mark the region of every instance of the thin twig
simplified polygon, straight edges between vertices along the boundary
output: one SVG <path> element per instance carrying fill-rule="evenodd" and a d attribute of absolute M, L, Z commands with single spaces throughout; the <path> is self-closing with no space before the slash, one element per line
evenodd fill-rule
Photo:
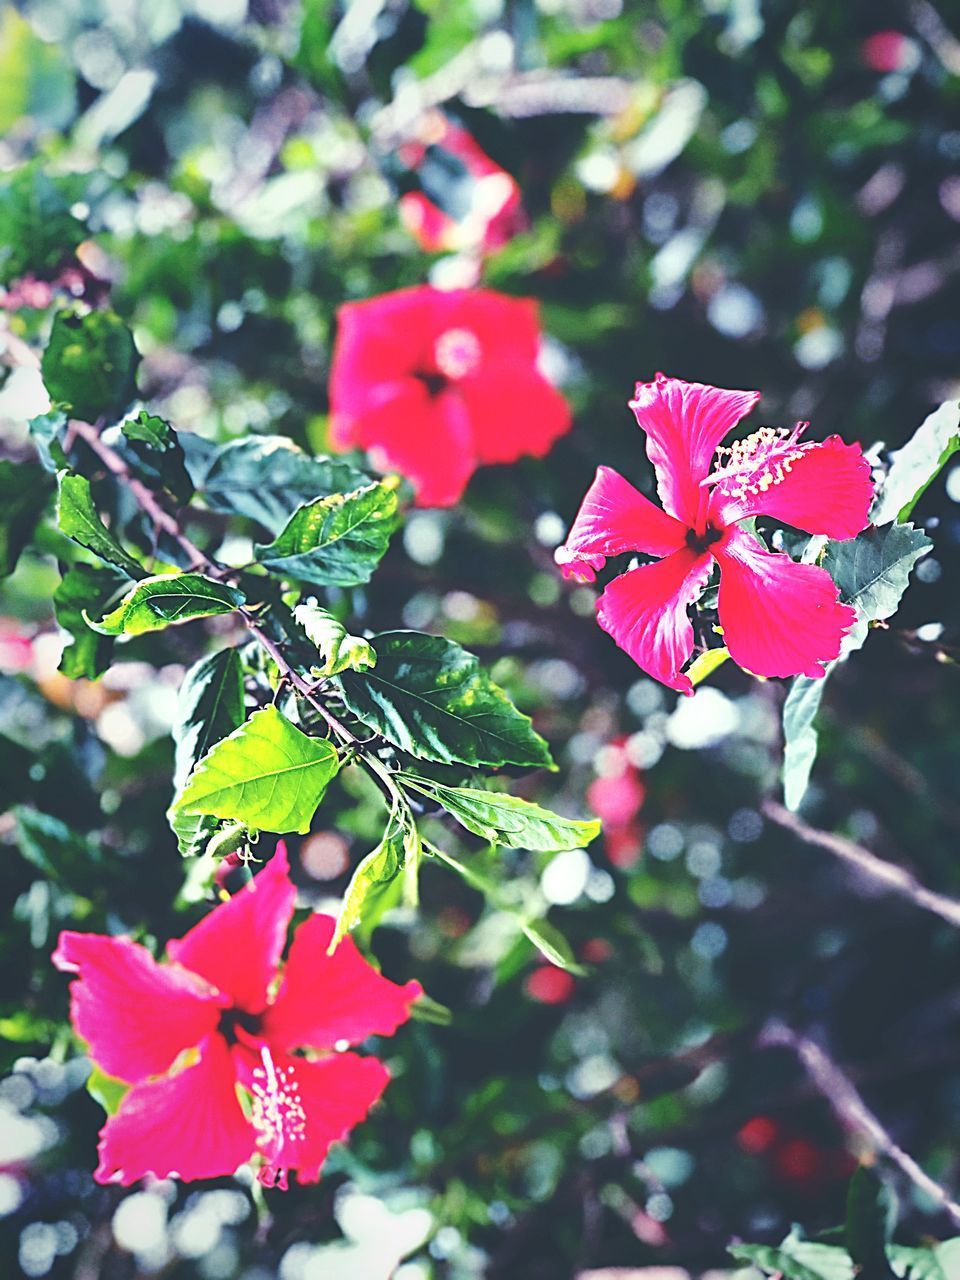
<path fill-rule="evenodd" d="M 920 1189 L 943 1208 L 955 1225 L 960 1226 L 960 1207 L 939 1184 L 930 1177 L 907 1152 L 902 1150 L 868 1107 L 851 1081 L 815 1041 L 794 1031 L 783 1023 L 774 1021 L 760 1033 L 757 1043 L 760 1048 L 780 1047 L 790 1049 L 798 1058 L 811 1080 L 826 1099 L 840 1122 L 868 1139 L 876 1150 L 888 1158 Z"/>
<path fill-rule="evenodd" d="M 935 914 L 955 927 L 960 928 L 960 901 L 927 889 L 911 872 L 897 865 L 887 862 L 848 838 L 813 827 L 775 801 L 765 800 L 761 807 L 765 816 L 806 843 L 822 848 L 839 858 L 885 891 L 895 893 L 912 901 L 917 907 Z"/>

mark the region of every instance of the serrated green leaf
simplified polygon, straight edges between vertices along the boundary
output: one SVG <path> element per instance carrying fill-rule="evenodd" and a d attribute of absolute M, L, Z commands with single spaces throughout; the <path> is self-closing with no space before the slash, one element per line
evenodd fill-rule
<path fill-rule="evenodd" d="M 271 704 L 256 712 L 229 736 L 221 740 L 199 761 L 174 805 L 185 813 L 203 814 L 244 823 L 249 828 L 279 833 L 295 832 L 305 834 L 327 786 L 339 768 L 339 754 L 330 742 L 305 735 Z"/>
<path fill-rule="evenodd" d="M 853 1174 L 848 1191 L 844 1232 L 844 1241 L 851 1258 L 864 1276 L 869 1276 L 871 1280 L 897 1280 L 887 1259 L 886 1250 L 896 1224 L 898 1208 L 895 1194 L 871 1171 L 860 1165 Z"/>
<path fill-rule="evenodd" d="M 245 596 L 238 590 L 196 573 L 150 576 L 137 583 L 116 609 L 97 622 L 86 616 L 92 628 L 104 635 L 137 635 L 204 617 L 230 613 L 245 602 Z"/>
<path fill-rule="evenodd" d="M 101 612 L 129 583 L 129 576 L 111 567 L 77 563 L 66 570 L 53 595 L 54 610 L 57 622 L 71 637 L 64 649 L 58 669 L 69 678 L 97 679 L 109 666 L 113 649 L 113 639 L 99 633 L 88 625 L 85 614 Z"/>
<path fill-rule="evenodd" d="M 369 925 L 369 918 L 375 914 L 381 914 L 386 905 L 393 905 L 394 894 L 386 895 L 385 891 L 399 876 L 405 864 L 405 828 L 399 816 L 392 814 L 380 843 L 362 859 L 355 869 L 345 892 L 342 905 L 328 953 L 332 953 L 343 937 L 363 922 Z"/>
<path fill-rule="evenodd" d="M 397 777 L 402 783 L 435 800 L 465 828 L 480 837 L 500 846 L 542 852 L 558 852 L 583 847 L 596 838 L 602 828 L 599 820 L 578 820 L 566 818 L 542 807 L 509 794 L 464 787 L 450 787 L 415 775 L 401 774 Z"/>
<path fill-rule="evenodd" d="M 181 503 L 188 502 L 193 493 L 193 484 L 186 467 L 184 451 L 172 426 L 161 418 L 142 409 L 138 416 L 122 423 L 119 432 L 125 446 L 121 451 L 128 461 L 133 461 L 133 468 L 140 478 L 155 488 L 165 488 Z"/>
<path fill-rule="evenodd" d="M 172 730 L 175 747 L 174 800 L 170 810 L 170 820 L 182 856 L 194 856 L 200 853 L 217 830 L 218 819 L 208 815 L 187 813 L 178 807 L 179 793 L 197 762 L 216 744 L 242 725 L 245 715 L 242 665 L 236 649 L 223 649 L 200 659 L 187 673 L 180 688 L 176 715 Z"/>
<path fill-rule="evenodd" d="M 258 562 L 274 572 L 320 586 L 355 586 L 367 583 L 386 550 L 397 523 L 398 500 L 395 481 L 387 479 L 344 494 L 332 494 L 297 509 L 274 543 L 256 545 L 255 554 Z"/>
<path fill-rule="evenodd" d="M 891 465 L 880 489 L 871 514 L 872 524 L 881 525 L 894 521 L 901 523 L 906 521 L 919 500 L 950 458 L 960 447 L 960 402 L 948 401 L 927 417 L 908 442 L 893 455 Z"/>
<path fill-rule="evenodd" d="M 8 173 L 0 174 L 0 283 L 7 284 L 20 277 L 31 274 L 44 278 L 50 276 L 65 258 L 79 246 L 86 234 L 84 224 L 70 212 L 81 194 L 75 174 L 56 177 L 46 172 L 37 160 Z M 0 122 L 5 116 L 3 100 L 10 80 L 0 71 Z M 6 60 L 0 48 L 0 69 Z M 6 133 L 8 125 L 0 123 L 0 132 Z M 0 37 L 1 46 L 7 33 L 5 27 Z M 6 22 L 10 21 L 12 10 L 8 8 Z"/>
<path fill-rule="evenodd" d="M 136 374 L 140 359 L 130 330 L 116 314 L 110 311 L 87 311 L 75 308 L 58 312 L 55 316 L 50 338 L 41 363 L 43 381 L 52 400 L 69 408 L 70 416 L 93 423 L 101 418 L 114 419 L 124 412 L 136 395 Z"/>
<path fill-rule="evenodd" d="M 343 624 L 332 614 L 315 604 L 300 604 L 294 608 L 295 618 L 319 652 L 321 662 L 310 669 L 319 677 L 334 675 L 348 669 L 360 671 L 368 670 L 376 664 L 376 654 L 369 641 L 357 636 L 350 635 Z"/>
<path fill-rule="evenodd" d="M 86 1083 L 86 1090 L 103 1109 L 108 1116 L 113 1116 L 117 1112 L 124 1097 L 132 1086 L 128 1083 L 106 1074 L 98 1065 L 94 1064 Z"/>
<path fill-rule="evenodd" d="M 46 472 L 34 463 L 17 463 L 0 459 L 0 577 L 9 575 L 16 567 L 20 555 L 33 533 L 35 527 L 49 500 L 53 486 Z"/>
<path fill-rule="evenodd" d="M 57 512 L 58 526 L 65 535 L 106 562 L 115 566 L 134 579 L 143 578 L 145 570 L 122 547 L 102 523 L 93 501 L 90 483 L 86 477 L 62 470 L 58 475 L 58 495 Z"/>
<path fill-rule="evenodd" d="M 212 456 L 198 456 L 187 463 L 195 486 L 211 509 L 252 519 L 277 536 L 298 508 L 323 496 L 355 490 L 368 482 L 368 477 L 346 462 L 328 458 L 314 458 L 305 453 L 284 436 L 262 436 L 233 441 L 219 448 Z"/>
<path fill-rule="evenodd" d="M 847 1251 L 839 1247 L 798 1240 L 791 1237 L 779 1247 L 759 1245 L 730 1245 L 728 1250 L 734 1258 L 751 1263 L 769 1275 L 780 1275 L 785 1280 L 855 1280 L 855 1269 Z"/>
<path fill-rule="evenodd" d="M 363 674 L 346 671 L 336 677 L 346 706 L 364 723 L 398 747 L 416 757 L 448 764 L 503 765 L 555 768 L 547 743 L 533 730 L 531 720 L 516 709 L 504 691 L 482 669 L 477 658 L 446 638 L 410 631 L 390 631 L 371 638 L 377 654 L 377 667 Z"/>

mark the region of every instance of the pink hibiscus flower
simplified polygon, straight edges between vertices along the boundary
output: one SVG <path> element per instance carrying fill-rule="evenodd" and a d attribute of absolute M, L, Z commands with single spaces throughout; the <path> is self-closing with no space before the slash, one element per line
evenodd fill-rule
<path fill-rule="evenodd" d="M 866 527 L 873 490 L 869 465 L 858 445 L 847 445 L 836 435 L 823 442 L 800 442 L 806 423 L 789 432 L 765 428 L 723 450 L 719 442 L 755 405 L 761 393 L 720 389 L 658 375 L 653 383 L 638 383 L 630 406 L 647 437 L 647 453 L 656 473 L 661 510 L 612 469 L 600 467 L 557 559 L 566 575 L 592 582 L 607 556 L 636 551 L 656 558 L 656 562 L 632 568 L 609 584 L 597 603 L 598 622 L 643 670 L 669 687 L 690 695 L 694 688 L 682 669 L 693 651 L 694 633 L 687 611 L 704 590 L 716 561 L 720 568 L 719 615 L 725 643 L 737 664 L 758 676 L 824 675 L 824 664 L 838 657 L 842 637 L 855 621 L 855 610 L 839 602 L 837 587 L 826 570 L 771 552 L 737 522 L 762 513 L 808 533 L 848 540 Z"/>
<path fill-rule="evenodd" d="M 412 481 L 419 506 L 450 506 L 458 501 L 478 465 L 514 462 L 523 455 L 543 456 L 570 425 L 570 411 L 564 399 L 536 368 L 540 335 L 536 302 L 482 290 L 447 292 L 423 285 L 341 307 L 330 382 L 332 443 L 339 449 L 357 447 L 368 450 L 373 464 L 382 470 L 395 469 Z"/>
<path fill-rule="evenodd" d="M 133 1085 L 101 1131 L 96 1181 L 130 1184 L 148 1174 L 194 1179 L 228 1175 L 255 1155 L 261 1157 L 260 1181 L 286 1188 L 288 1171 L 296 1171 L 300 1182 L 316 1182 L 329 1147 L 365 1117 L 388 1083 L 388 1072 L 377 1058 L 330 1051 L 340 1041 L 355 1044 L 373 1034 L 390 1035 L 408 1018 L 410 1006 L 423 992 L 416 981 L 401 987 L 379 976 L 347 938 L 328 957 L 335 921 L 317 913 L 298 928 L 277 988 L 280 961 L 296 899 L 283 843 L 255 880 L 168 948 L 170 963 L 157 963 L 146 949 L 127 938 L 63 931 L 52 960 L 60 970 L 80 975 L 71 985 L 71 1020 L 102 1071 Z M 294 1056 L 298 1048 L 324 1056 Z M 249 1104 L 244 1111 L 237 1087 Z"/>

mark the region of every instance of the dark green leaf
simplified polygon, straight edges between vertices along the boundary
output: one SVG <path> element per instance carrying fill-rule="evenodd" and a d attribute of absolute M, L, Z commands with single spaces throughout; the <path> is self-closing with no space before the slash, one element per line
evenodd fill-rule
<path fill-rule="evenodd" d="M 0 576 L 6 576 L 13 572 L 23 549 L 29 540 L 53 490 L 51 479 L 42 468 L 32 463 L 16 463 L 0 459 Z"/>
<path fill-rule="evenodd" d="M 400 748 L 417 757 L 445 763 L 554 767 L 546 742 L 533 731 L 531 720 L 516 709 L 504 691 L 481 669 L 478 659 L 448 639 L 410 631 L 393 631 L 371 638 L 377 654 L 377 667 L 363 674 L 345 671 L 337 679 L 346 705 L 360 720 Z"/>
<path fill-rule="evenodd" d="M 544 852 L 556 852 L 584 847 L 599 834 L 601 827 L 599 819 L 584 821 L 566 818 L 525 800 L 507 794 L 464 787 L 449 787 L 414 775 L 400 774 L 402 782 L 437 801 L 463 826 L 477 836 L 501 846 Z"/>
<path fill-rule="evenodd" d="M 60 819 L 34 809 L 22 806 L 14 810 L 19 848 L 26 859 L 49 879 L 64 885 L 79 887 L 87 883 L 91 871 L 101 864 L 100 852 L 96 845 L 70 827 Z"/>
<path fill-rule="evenodd" d="M 312 458 L 283 436 L 263 436 L 233 441 L 221 447 L 211 456 L 188 457 L 188 465 L 195 486 L 213 510 L 248 517 L 278 535 L 298 508 L 323 496 L 354 490 L 368 482 L 368 477 L 346 462 L 325 458 Z"/>
<path fill-rule="evenodd" d="M 93 628 L 105 635 L 138 635 L 202 617 L 230 613 L 244 603 L 245 598 L 240 591 L 196 573 L 151 576 L 137 583 L 114 610 L 97 622 L 87 618 Z"/>
<path fill-rule="evenodd" d="M 854 1263 L 860 1267 L 862 1274 L 874 1280 L 897 1280 L 887 1260 L 886 1249 L 896 1224 L 898 1208 L 895 1195 L 872 1171 L 860 1166 L 853 1174 L 848 1191 L 844 1238 L 847 1249 Z"/>
<path fill-rule="evenodd" d="M 174 782 L 175 794 L 180 791 L 197 762 L 218 742 L 241 726 L 245 715 L 242 665 L 237 650 L 228 648 L 203 657 L 188 671 L 180 688 L 176 716 L 171 732 L 176 746 Z M 171 809 L 172 824 L 182 854 L 186 856 L 198 854 L 217 830 L 218 820 L 208 815 L 183 813 L 176 798 Z"/>
<path fill-rule="evenodd" d="M 85 226 L 70 210 L 80 196 L 79 184 L 74 176 L 52 177 L 35 161 L 12 172 L 0 175 L 0 283 L 5 284 L 28 274 L 48 278 L 85 238 Z M 3 96 L 10 83 L 0 74 L 0 118 L 4 117 Z"/>
<path fill-rule="evenodd" d="M 124 571 L 130 578 L 143 578 L 144 570 L 120 545 L 102 523 L 93 501 L 90 483 L 85 477 L 62 471 L 58 476 L 59 488 L 57 514 L 59 528 L 65 535 L 106 562 Z"/>
<path fill-rule="evenodd" d="M 330 741 L 309 737 L 292 724 L 271 704 L 256 712 L 230 735 L 219 742 L 200 760 L 177 799 L 173 809 L 241 822 L 251 829 L 305 834 L 327 785 L 339 769 L 339 756 Z"/>
<path fill-rule="evenodd" d="M 960 404 L 956 401 L 948 401 L 927 417 L 908 442 L 894 454 L 889 471 L 882 484 L 870 518 L 875 525 L 882 525 L 894 521 L 902 523 L 908 520 L 915 505 L 949 459 L 960 447 Z"/>
<path fill-rule="evenodd" d="M 396 528 L 398 502 L 395 482 L 387 479 L 344 494 L 336 494 L 321 498 L 297 510 L 274 542 L 255 547 L 257 560 L 271 571 L 316 585 L 356 586 L 366 583 L 387 549 L 391 535 Z"/>
<path fill-rule="evenodd" d="M 343 624 L 332 614 L 319 606 L 311 604 L 300 604 L 294 610 L 295 617 L 311 642 L 317 647 L 321 661 L 311 666 L 311 670 L 319 677 L 334 675 L 348 669 L 363 671 L 376 665 L 376 654 L 369 642 L 361 637 L 350 635 Z"/>
<path fill-rule="evenodd" d="M 794 679 L 784 703 L 783 714 L 784 754 L 782 772 L 786 807 L 794 811 L 798 809 L 806 792 L 818 747 L 818 734 L 815 723 L 824 691 L 826 678 L 832 670 L 834 663 L 827 666 L 825 678 L 799 676 Z"/>
<path fill-rule="evenodd" d="M 928 1248 L 888 1245 L 887 1254 L 895 1274 L 903 1280 L 955 1280 L 960 1274 L 960 1236 Z M 868 1280 L 867 1273 L 863 1272 L 863 1280 Z"/>
<path fill-rule="evenodd" d="M 67 407 L 71 416 L 92 423 L 101 418 L 114 419 L 125 410 L 136 395 L 136 373 L 140 358 L 130 331 L 121 319 L 111 311 L 90 311 L 74 309 L 57 312 L 49 342 L 42 359 L 41 369 L 45 386 L 52 400 Z"/>
<path fill-rule="evenodd" d="M 821 563 L 830 573 L 839 588 L 841 600 L 856 607 L 859 621 L 851 636 L 854 643 L 846 645 L 847 649 L 859 647 L 865 637 L 867 623 L 886 620 L 895 612 L 908 585 L 910 573 L 916 561 L 931 548 L 932 543 L 922 530 L 908 524 L 869 528 L 853 540 L 827 543 Z"/>
<path fill-rule="evenodd" d="M 53 601 L 57 623 L 73 637 L 64 649 L 59 668 L 67 677 L 97 679 L 109 665 L 113 648 L 113 638 L 102 635 L 88 625 L 85 615 L 101 613 L 115 596 L 129 584 L 129 577 L 112 568 L 77 563 L 66 570 L 54 593 Z"/>
<path fill-rule="evenodd" d="M 121 426 L 120 433 L 126 446 L 124 454 L 133 457 L 136 473 L 154 488 L 166 488 L 179 503 L 188 502 L 193 493 L 193 484 L 186 467 L 184 452 L 174 428 L 165 420 L 141 410 L 137 418 L 125 421 Z"/>

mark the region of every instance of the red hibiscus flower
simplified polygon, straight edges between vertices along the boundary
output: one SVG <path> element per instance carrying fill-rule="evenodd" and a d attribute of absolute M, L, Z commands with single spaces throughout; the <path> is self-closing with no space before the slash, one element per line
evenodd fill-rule
<path fill-rule="evenodd" d="M 789 432 L 765 428 L 724 450 L 719 443 L 756 403 L 761 393 L 725 390 L 657 375 L 655 382 L 638 383 L 631 408 L 645 433 L 663 509 L 658 508 L 611 468 L 600 467 L 557 560 L 567 575 L 591 582 L 608 556 L 637 551 L 656 558 L 656 562 L 632 568 L 609 584 L 596 605 L 599 623 L 648 674 L 680 692 L 693 693 L 691 681 L 681 670 L 693 651 L 694 635 L 688 612 L 707 584 L 715 561 L 720 567 L 719 614 L 725 642 L 735 662 L 761 676 L 824 675 L 824 664 L 838 657 L 842 637 L 855 621 L 855 610 L 838 602 L 838 590 L 826 570 L 768 550 L 737 522 L 763 514 L 809 533 L 847 540 L 866 528 L 873 491 L 869 466 L 858 445 L 847 445 L 836 435 L 823 442 L 800 442 L 806 423 Z"/>
<path fill-rule="evenodd" d="M 263 1162 L 258 1175 L 267 1186 L 287 1187 L 287 1172 L 295 1170 L 301 1183 L 316 1181 L 330 1145 L 363 1119 L 385 1087 L 389 1074 L 376 1058 L 329 1051 L 340 1042 L 358 1043 L 371 1034 L 390 1035 L 408 1018 L 410 1005 L 423 993 L 416 981 L 399 987 L 378 975 L 347 938 L 328 956 L 335 921 L 316 913 L 297 930 L 278 988 L 275 982 L 296 897 L 282 843 L 255 881 L 168 947 L 170 963 L 158 964 L 146 949 L 128 939 L 63 931 L 52 960 L 60 970 L 80 975 L 71 985 L 71 1021 L 103 1071 L 133 1085 L 101 1132 L 96 1181 L 130 1184 L 148 1174 L 194 1179 L 228 1175 L 257 1154 Z M 247 1111 L 242 1107 L 237 1087 L 246 1095 Z M 314 1056 L 294 1055 L 301 1048 Z"/>
<path fill-rule="evenodd" d="M 398 206 L 403 222 L 420 245 L 428 252 L 472 250 L 493 251 L 508 243 L 525 225 L 519 188 L 514 178 L 487 156 L 468 132 L 438 112 L 430 112 L 423 120 L 417 140 L 400 148 L 400 157 L 408 167 L 418 173 L 424 190 L 403 195 Z"/>
<path fill-rule="evenodd" d="M 483 290 L 447 292 L 423 285 L 341 307 L 330 382 L 332 442 L 336 448 L 367 448 L 375 467 L 398 470 L 413 483 L 419 506 L 450 506 L 458 501 L 478 465 L 513 462 L 523 455 L 543 456 L 570 425 L 570 411 L 563 397 L 541 374 L 536 365 L 540 335 L 536 303 Z"/>

